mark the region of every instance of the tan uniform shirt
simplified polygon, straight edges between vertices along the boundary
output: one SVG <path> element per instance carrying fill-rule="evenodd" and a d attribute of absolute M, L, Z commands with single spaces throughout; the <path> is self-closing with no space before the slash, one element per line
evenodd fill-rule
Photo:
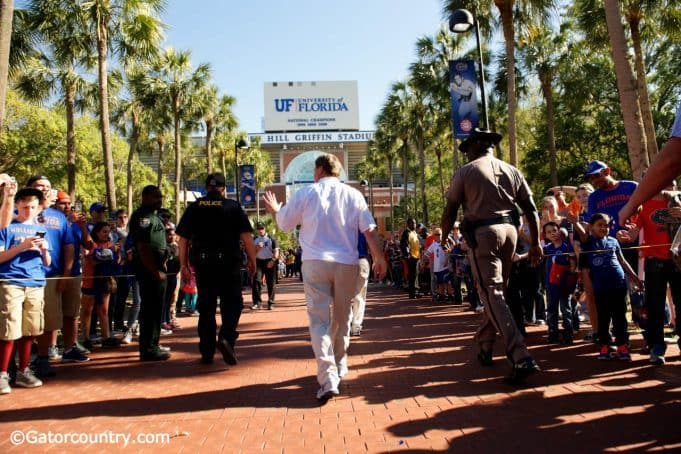
<path fill-rule="evenodd" d="M 457 171 L 452 179 L 448 195 L 448 199 L 462 206 L 465 218 L 470 221 L 479 221 L 509 215 L 517 200 L 524 200 L 530 198 L 532 193 L 525 179 L 520 171 L 514 167 L 494 157 L 489 153 L 463 166 Z"/>

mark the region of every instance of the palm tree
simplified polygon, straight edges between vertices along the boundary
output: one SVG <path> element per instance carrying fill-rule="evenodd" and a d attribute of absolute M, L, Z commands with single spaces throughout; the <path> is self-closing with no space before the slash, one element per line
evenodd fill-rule
<path fill-rule="evenodd" d="M 604 0 L 604 6 L 607 26 L 611 44 L 611 51 L 616 71 L 617 83 L 627 139 L 627 144 L 632 171 L 636 179 L 640 180 L 644 171 L 649 166 L 649 159 L 647 149 L 646 139 L 637 90 L 636 80 L 631 67 L 627 58 L 628 47 L 626 41 L 624 29 L 621 18 L 618 0 Z"/>
<path fill-rule="evenodd" d="M 548 12 L 555 7 L 555 0 L 493 0 L 493 2 L 482 0 L 444 0 L 445 7 L 444 12 L 447 17 L 454 11 L 461 8 L 471 9 L 484 30 L 490 30 L 489 23 L 484 23 L 491 19 L 491 3 L 495 5 L 499 13 L 505 43 L 507 84 L 508 112 L 508 128 L 510 163 L 517 167 L 516 120 L 517 96 L 516 91 L 516 74 L 514 49 L 515 37 L 515 27 L 514 14 L 521 11 L 523 16 L 539 18 L 544 22 L 548 21 Z"/>
<path fill-rule="evenodd" d="M 203 118 L 205 124 L 206 134 L 205 143 L 207 158 L 207 174 L 213 173 L 213 141 L 215 134 L 225 131 L 232 131 L 239 125 L 233 113 L 232 108 L 236 101 L 235 97 L 227 95 L 218 96 L 218 89 L 215 85 L 211 85 L 206 91 L 203 103 L 205 108 L 205 112 Z"/>
<path fill-rule="evenodd" d="M 210 65 L 201 63 L 196 69 L 191 68 L 191 51 L 177 51 L 172 48 L 168 48 L 155 64 L 147 76 L 148 79 L 144 82 L 147 87 L 146 96 L 153 97 L 158 106 L 166 106 L 173 122 L 175 157 L 175 215 L 178 220 L 180 216 L 180 200 L 182 176 L 182 159 L 181 134 L 183 122 L 197 121 L 203 114 L 204 109 L 200 102 L 204 99 L 202 95 L 208 85 L 210 78 Z"/>
<path fill-rule="evenodd" d="M 165 0 L 81 0 L 80 4 L 87 16 L 84 26 L 89 28 L 90 36 L 94 38 L 93 47 L 97 49 L 98 63 L 99 109 L 103 157 L 105 168 L 105 177 L 107 204 L 112 209 L 116 209 L 116 201 L 113 158 L 110 141 L 109 98 L 107 81 L 109 50 L 111 49 L 115 55 L 121 58 L 129 58 L 134 55 L 147 58 L 155 54 L 162 39 L 163 26 L 158 17 L 165 7 Z M 40 0 L 48 2 L 53 0 Z"/>
<path fill-rule="evenodd" d="M 562 32 L 555 35 L 545 24 L 530 25 L 520 43 L 520 53 L 524 64 L 530 71 L 534 71 L 539 78 L 542 95 L 546 103 L 547 132 L 549 149 L 549 157 L 550 179 L 552 187 L 558 185 L 556 140 L 555 135 L 554 92 L 553 84 L 556 77 L 559 60 L 566 50 L 565 45 L 566 35 Z"/>
<path fill-rule="evenodd" d="M 12 32 L 13 10 L 13 0 L 0 0 L 0 130 L 2 130 L 4 115 L 4 109 L 7 86 L 9 67 L 10 47 Z"/>

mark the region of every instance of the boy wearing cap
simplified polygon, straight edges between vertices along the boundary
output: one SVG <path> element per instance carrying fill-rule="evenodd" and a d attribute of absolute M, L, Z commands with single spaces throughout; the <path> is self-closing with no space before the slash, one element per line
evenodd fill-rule
<path fill-rule="evenodd" d="M 25 188 L 18 191 L 14 198 L 18 214 L 14 220 L 5 228 L 0 229 L 0 317 L 0 394 L 10 394 L 8 370 L 15 344 L 19 353 L 19 368 L 15 385 L 28 388 L 39 387 L 42 383 L 28 366 L 31 348 L 34 338 L 43 332 L 43 309 L 45 281 L 45 267 L 49 267 L 51 259 L 48 249 L 49 245 L 45 238 L 45 229 L 35 221 L 40 209 L 43 196 L 42 192 L 36 189 Z"/>
<path fill-rule="evenodd" d="M 62 212 L 51 206 L 53 200 L 56 196 L 56 191 L 53 191 L 49 180 L 46 176 L 36 175 L 29 179 L 26 186 L 43 191 L 42 211 L 36 218 L 46 231 L 46 239 L 50 247 L 51 264 L 46 269 L 46 277 L 54 279 L 48 279 L 45 288 L 45 300 L 44 309 L 45 325 L 44 334 L 38 337 L 38 356 L 32 366 L 38 377 L 50 377 L 56 375 L 56 371 L 49 364 L 49 358 L 60 359 L 56 345 L 58 331 L 62 329 L 64 316 L 62 296 L 73 267 L 75 253 L 73 236 L 66 217 Z M 68 313 L 67 316 L 76 317 L 78 313 Z M 68 279 L 58 279 L 66 276 Z"/>

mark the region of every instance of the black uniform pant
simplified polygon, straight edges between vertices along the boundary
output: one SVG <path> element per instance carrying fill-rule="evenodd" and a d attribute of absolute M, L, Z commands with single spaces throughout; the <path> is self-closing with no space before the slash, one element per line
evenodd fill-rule
<path fill-rule="evenodd" d="M 253 279 L 252 292 L 252 296 L 253 304 L 261 304 L 262 280 L 263 274 L 265 277 L 268 294 L 268 304 L 274 304 L 275 292 L 275 282 L 277 270 L 276 263 L 268 259 L 256 259 L 256 271 Z M 267 265 L 271 265 L 269 269 Z"/>
<path fill-rule="evenodd" d="M 415 298 L 416 292 L 417 267 L 418 259 L 411 257 L 407 258 L 408 287 L 409 297 L 411 298 Z"/>
<path fill-rule="evenodd" d="M 206 270 L 196 269 L 199 319 L 198 323 L 199 345 L 199 350 L 203 358 L 212 358 L 215 353 L 217 339 L 216 334 L 217 328 L 216 317 L 217 300 L 219 296 L 220 304 L 221 327 L 218 335 L 234 346 L 239 334 L 237 328 L 243 307 L 243 299 L 241 291 L 241 283 L 239 266 L 223 268 L 212 267 Z"/>
<path fill-rule="evenodd" d="M 668 284 L 671 290 L 672 301 L 676 309 L 678 321 L 676 325 L 676 333 L 681 332 L 679 325 L 681 321 L 681 288 L 681 273 L 676 267 L 671 259 L 661 259 L 650 257 L 645 259 L 645 305 L 648 315 L 645 339 L 650 347 L 656 347 L 658 354 L 664 354 L 667 348 L 664 338 L 665 306 Z"/>
<path fill-rule="evenodd" d="M 626 300 L 627 288 L 615 288 L 609 289 L 594 290 L 594 293 L 598 315 L 598 337 L 601 344 L 609 344 L 611 340 L 610 329 L 610 322 L 612 321 L 616 342 L 618 346 L 627 344 L 628 340 L 627 321 L 626 317 L 627 305 Z"/>
<path fill-rule="evenodd" d="M 159 343 L 162 307 L 164 301 L 166 289 L 166 281 L 159 281 L 155 279 L 151 273 L 144 271 L 136 274 L 140 290 L 139 337 L 139 350 L 141 354 L 149 353 L 158 348 Z"/>

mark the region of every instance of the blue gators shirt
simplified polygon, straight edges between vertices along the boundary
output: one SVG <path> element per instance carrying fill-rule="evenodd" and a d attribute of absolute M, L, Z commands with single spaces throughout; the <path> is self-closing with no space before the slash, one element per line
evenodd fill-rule
<path fill-rule="evenodd" d="M 618 231 L 626 228 L 618 225 L 618 216 L 621 209 L 627 202 L 639 184 L 628 180 L 620 180 L 616 187 L 610 191 L 606 191 L 599 189 L 590 194 L 588 198 L 588 208 L 586 217 L 587 221 L 596 213 L 606 213 L 611 219 L 609 227 L 609 235 L 614 237 Z M 637 239 L 634 244 L 639 244 Z"/>
<path fill-rule="evenodd" d="M 557 247 L 552 243 L 550 243 L 543 248 L 544 255 L 547 257 L 546 276 L 546 282 L 549 282 L 549 277 L 553 263 L 565 266 L 569 266 L 571 257 L 574 257 L 574 249 L 566 240 L 561 245 Z"/>
<path fill-rule="evenodd" d="M 37 251 L 29 250 L 25 250 L 20 253 L 10 260 L 0 263 L 0 279 L 7 280 L 7 283 L 23 287 L 42 287 L 46 285 L 45 274 L 41 253 Z M 26 224 L 16 221 L 12 221 L 8 227 L 0 230 L 0 249 L 6 251 L 24 241 L 25 238 L 35 236 L 39 232 L 45 232 L 45 230 L 40 224 Z"/>
<path fill-rule="evenodd" d="M 619 242 L 614 238 L 607 236 L 599 240 L 590 235 L 588 240 L 581 244 L 580 265 L 583 268 L 589 268 L 594 290 L 603 290 L 626 287 L 625 273 L 618 259 L 617 254 L 621 252 Z"/>
<path fill-rule="evenodd" d="M 63 213 L 56 209 L 50 207 L 44 210 L 38 218 L 43 229 L 47 232 L 46 236 L 49 246 L 49 250 L 51 258 L 51 263 L 50 267 L 46 267 L 46 277 L 62 276 L 63 272 L 63 249 L 65 245 L 74 244 L 74 240 L 71 227 L 70 227 L 66 217 Z"/>

